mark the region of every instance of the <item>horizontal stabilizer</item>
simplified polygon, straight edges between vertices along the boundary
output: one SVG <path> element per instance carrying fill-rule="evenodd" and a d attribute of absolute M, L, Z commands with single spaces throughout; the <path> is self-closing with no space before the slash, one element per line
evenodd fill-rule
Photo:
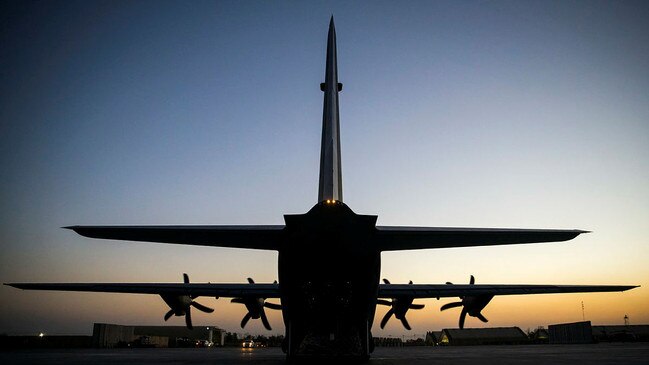
<path fill-rule="evenodd" d="M 437 248 L 465 247 L 547 242 L 567 241 L 574 238 L 583 233 L 588 233 L 588 231 L 576 230 L 530 229 L 471 228 L 418 227 L 399 227 L 377 226 L 375 240 L 378 250 L 383 251 Z"/>
<path fill-rule="evenodd" d="M 154 242 L 191 245 L 272 250 L 278 250 L 284 237 L 284 226 L 275 225 L 257 226 L 197 226 L 75 226 L 63 227 L 73 230 L 82 236 L 105 239 Z"/>

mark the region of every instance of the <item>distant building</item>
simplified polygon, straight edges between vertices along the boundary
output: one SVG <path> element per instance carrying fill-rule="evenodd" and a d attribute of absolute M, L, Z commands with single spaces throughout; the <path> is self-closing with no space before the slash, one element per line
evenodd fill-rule
<path fill-rule="evenodd" d="M 549 332 L 547 329 L 543 328 L 538 328 L 538 329 L 529 334 L 528 335 L 530 339 L 530 342 L 536 344 L 548 344 L 549 342 Z"/>
<path fill-rule="evenodd" d="M 593 342 L 593 334 L 590 320 L 582 322 L 548 325 L 549 339 L 549 344 L 584 344 Z"/>
<path fill-rule="evenodd" d="M 649 341 L 649 325 L 596 325 L 592 327 L 592 333 L 593 339 L 597 342 L 623 342 L 642 341 L 644 342 Z"/>
<path fill-rule="evenodd" d="M 195 326 L 192 331 L 184 326 L 134 326 L 99 323 L 95 323 L 93 327 L 93 332 L 92 341 L 93 347 L 100 348 L 106 348 L 130 346 L 153 347 L 170 347 L 203 346 L 210 345 L 219 346 L 223 346 L 225 331 L 215 326 Z"/>
<path fill-rule="evenodd" d="M 461 329 L 445 329 L 441 331 L 438 342 L 441 345 L 490 345 L 513 344 L 521 344 L 528 343 L 528 337 L 519 327 L 497 327 L 495 328 L 483 328 Z"/>
<path fill-rule="evenodd" d="M 404 346 L 426 346 L 425 339 L 421 338 L 411 338 L 413 339 L 409 339 L 404 342 Z"/>
<path fill-rule="evenodd" d="M 373 340 L 376 347 L 400 347 L 404 345 L 404 344 L 401 338 L 391 337 L 374 337 Z"/>
<path fill-rule="evenodd" d="M 435 346 L 439 345 L 440 339 L 442 332 L 443 331 L 430 331 L 426 333 L 425 342 L 426 346 Z"/>

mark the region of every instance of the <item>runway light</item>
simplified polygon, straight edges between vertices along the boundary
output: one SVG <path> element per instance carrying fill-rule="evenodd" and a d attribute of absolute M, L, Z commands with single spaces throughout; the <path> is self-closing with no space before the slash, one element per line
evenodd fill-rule
<path fill-rule="evenodd" d="M 44 338 L 44 333 L 42 332 L 40 332 L 38 336 L 42 338 L 43 336 Z"/>

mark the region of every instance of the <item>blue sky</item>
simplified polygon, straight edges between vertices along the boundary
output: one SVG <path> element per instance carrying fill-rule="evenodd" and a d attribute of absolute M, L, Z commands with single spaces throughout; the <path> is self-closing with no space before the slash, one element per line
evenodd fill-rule
<path fill-rule="evenodd" d="M 3 2 L 0 56 L 0 246 L 0 278 L 4 282 L 37 281 L 179 281 L 184 271 L 195 281 L 242 282 L 250 275 L 260 282 L 277 279 L 276 254 L 268 252 L 90 240 L 58 227 L 77 224 L 283 224 L 282 214 L 306 212 L 316 202 L 321 120 L 326 32 L 330 14 L 335 14 L 339 60 L 343 179 L 345 201 L 356 213 L 377 214 L 381 225 L 572 228 L 594 231 L 569 243 L 384 253 L 382 275 L 394 282 L 465 282 L 471 273 L 482 283 L 635 284 L 645 286 L 628 293 L 498 298 L 484 311 L 492 325 L 532 326 L 581 319 L 581 300 L 595 323 L 618 323 L 628 313 L 632 321 L 648 323 L 649 285 L 649 92 L 649 7 L 643 2 L 568 1 L 440 2 L 237 2 Z M 30 293 L 0 287 L 0 332 L 27 333 L 39 330 L 62 333 L 88 333 L 92 321 L 159 324 L 166 309 L 160 298 L 109 294 Z M 414 333 L 456 325 L 456 313 L 437 311 L 442 302 L 431 300 L 424 311 L 414 314 Z M 204 297 L 203 303 L 217 306 L 217 314 L 194 319 L 236 331 L 244 308 Z M 383 334 L 400 335 L 404 330 L 392 322 Z M 253 322 L 246 329 L 260 332 L 261 326 Z M 270 319 L 281 330 L 279 315 Z"/>

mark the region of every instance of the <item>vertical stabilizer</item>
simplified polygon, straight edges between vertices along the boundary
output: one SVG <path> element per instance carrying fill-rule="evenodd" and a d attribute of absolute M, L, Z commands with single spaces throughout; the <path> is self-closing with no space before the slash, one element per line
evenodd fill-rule
<path fill-rule="evenodd" d="M 321 149 L 319 187 L 318 202 L 329 200 L 343 201 L 342 185 L 339 121 L 338 92 L 342 90 L 342 84 L 338 84 L 336 45 L 336 37 L 333 17 L 332 15 L 329 27 L 327 47 L 326 66 L 325 82 L 320 85 L 324 95 L 323 123 Z"/>

